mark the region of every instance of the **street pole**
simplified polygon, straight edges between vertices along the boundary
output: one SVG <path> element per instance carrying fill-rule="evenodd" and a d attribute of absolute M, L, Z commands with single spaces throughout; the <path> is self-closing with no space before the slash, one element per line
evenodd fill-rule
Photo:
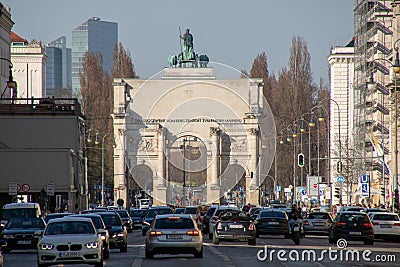
<path fill-rule="evenodd" d="M 104 145 L 105 137 L 114 133 L 108 133 L 104 135 L 102 139 L 102 175 L 101 186 L 102 184 L 101 193 L 101 204 L 104 208 L 105 203 L 104 200 L 104 169 Z"/>

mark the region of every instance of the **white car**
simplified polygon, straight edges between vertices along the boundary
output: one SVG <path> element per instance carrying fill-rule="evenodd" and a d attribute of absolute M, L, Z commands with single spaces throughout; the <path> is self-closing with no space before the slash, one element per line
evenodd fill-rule
<path fill-rule="evenodd" d="M 395 213 L 381 212 L 374 212 L 376 213 L 371 213 L 369 214 L 371 222 L 372 222 L 373 226 L 374 234 L 374 238 L 395 239 L 396 239 L 400 240 L 400 220 L 399 215 Z"/>
<path fill-rule="evenodd" d="M 103 267 L 103 245 L 101 235 L 97 233 L 97 231 L 90 218 L 78 217 L 63 217 L 65 218 L 54 219 L 50 220 L 41 236 L 37 249 L 38 257 L 38 267 L 52 265 L 78 263 L 93 264 L 97 267 Z"/>

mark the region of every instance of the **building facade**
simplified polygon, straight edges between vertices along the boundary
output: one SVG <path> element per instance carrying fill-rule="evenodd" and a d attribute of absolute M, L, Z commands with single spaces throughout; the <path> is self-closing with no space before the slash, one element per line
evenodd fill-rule
<path fill-rule="evenodd" d="M 104 21 L 97 17 L 92 17 L 75 28 L 72 32 L 72 90 L 74 96 L 80 96 L 80 80 L 79 73 L 82 69 L 83 56 L 86 51 L 90 51 L 94 53 L 99 53 L 102 55 L 104 71 L 111 73 L 111 70 L 113 62 L 113 54 L 115 45 L 118 43 L 118 23 L 112 22 Z"/>
<path fill-rule="evenodd" d="M 330 190 L 334 192 L 331 196 L 333 197 L 333 204 L 338 204 L 341 202 L 345 204 L 349 203 L 350 191 L 353 176 L 350 171 L 351 160 L 349 160 L 349 156 L 352 156 L 351 150 L 354 142 L 353 135 L 353 131 L 354 127 L 353 123 L 354 109 L 355 104 L 354 101 L 353 79 L 354 75 L 354 43 L 352 40 L 349 44 L 343 47 L 335 47 L 331 49 L 328 59 L 330 67 L 330 100 L 326 101 L 331 101 L 330 106 L 330 183 L 333 185 Z M 342 183 L 337 181 L 339 176 L 343 176 L 346 180 Z M 334 194 L 339 187 L 339 198 Z M 338 170 L 338 164 L 341 164 L 342 170 Z"/>
<path fill-rule="evenodd" d="M 30 42 L 14 33 L 11 40 L 11 60 L 13 64 L 13 75 L 18 85 L 16 98 L 41 98 L 45 96 L 46 66 L 45 68 L 46 63 L 45 46 L 39 41 L 33 40 Z"/>
<path fill-rule="evenodd" d="M 8 60 L 0 60 L 0 82 L 1 90 L 0 94 L 1 98 L 11 98 L 11 92 L 6 86 L 9 79 L 9 70 L 10 64 L 9 60 L 11 59 L 10 53 L 11 37 L 10 39 L 11 32 L 12 26 L 13 28 L 14 23 L 11 18 L 10 9 L 5 7 L 0 2 L 0 57 Z"/>
<path fill-rule="evenodd" d="M 46 46 L 46 54 L 47 58 L 46 63 L 46 96 L 70 97 L 72 94 L 71 58 L 71 48 L 66 48 L 66 38 L 67 37 L 63 36 L 50 43 Z"/>

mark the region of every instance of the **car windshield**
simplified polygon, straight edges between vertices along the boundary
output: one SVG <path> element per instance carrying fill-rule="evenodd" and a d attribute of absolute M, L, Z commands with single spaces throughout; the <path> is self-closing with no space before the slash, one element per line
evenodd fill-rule
<path fill-rule="evenodd" d="M 92 223 L 85 221 L 60 221 L 56 222 L 50 222 L 47 227 L 45 233 L 45 235 L 55 235 L 74 234 L 94 234 L 95 230 L 92 224 Z"/>
<path fill-rule="evenodd" d="M 210 215 L 211 217 L 214 212 L 216 208 L 209 208 L 206 214 L 206 216 L 210 217 Z"/>
<path fill-rule="evenodd" d="M 117 213 L 122 217 L 120 218 L 125 218 L 129 216 L 126 210 L 116 210 L 116 214 Z"/>
<path fill-rule="evenodd" d="M 105 228 L 101 218 L 99 217 L 92 217 L 78 216 L 81 217 L 90 218 L 92 221 L 96 229 L 103 229 Z"/>
<path fill-rule="evenodd" d="M 156 220 L 154 229 L 190 229 L 194 228 L 194 225 L 192 220 L 188 218 L 173 217 L 170 217 L 166 218 L 161 218 Z"/>
<path fill-rule="evenodd" d="M 184 213 L 185 214 L 196 214 L 197 210 L 197 208 L 195 207 L 191 207 L 189 208 L 185 208 Z"/>
<path fill-rule="evenodd" d="M 42 219 L 40 218 L 11 218 L 8 222 L 6 226 L 6 229 L 20 229 L 33 228 L 44 229 L 45 227 L 45 225 Z"/>
<path fill-rule="evenodd" d="M 2 218 L 7 220 L 11 218 L 20 217 L 37 217 L 36 214 L 36 210 L 32 208 L 20 208 L 16 209 L 5 209 L 3 210 L 3 214 Z"/>
<path fill-rule="evenodd" d="M 173 213 L 171 209 L 150 209 L 152 210 L 148 210 L 146 217 L 149 218 L 153 218 L 157 215 L 167 214 L 171 214 Z"/>
<path fill-rule="evenodd" d="M 222 214 L 221 216 L 221 220 L 224 221 L 248 221 L 250 220 L 250 216 L 245 212 L 234 211 L 232 212 L 227 212 Z"/>
<path fill-rule="evenodd" d="M 231 212 L 233 211 L 237 211 L 237 209 L 217 209 L 219 210 L 215 211 L 215 216 L 220 216 L 221 213 Z"/>
<path fill-rule="evenodd" d="M 392 221 L 399 221 L 399 216 L 395 214 L 376 214 L 373 216 L 373 220 Z"/>
<path fill-rule="evenodd" d="M 102 214 L 101 216 L 106 226 L 121 226 L 122 224 L 120 218 L 120 216 L 116 214 L 112 214 L 110 215 L 106 214 Z"/>
<path fill-rule="evenodd" d="M 53 214 L 48 214 L 44 219 L 46 223 L 48 223 L 50 219 L 61 218 L 65 216 L 71 215 L 69 214 L 59 213 L 55 213 Z"/>
<path fill-rule="evenodd" d="M 368 221 L 368 217 L 366 215 L 358 214 L 342 214 L 340 221 L 350 223 L 356 223 L 361 224 Z"/>
<path fill-rule="evenodd" d="M 286 218 L 286 214 L 283 212 L 275 212 L 267 211 L 264 211 L 260 212 L 260 218 Z"/>
<path fill-rule="evenodd" d="M 146 211 L 147 210 L 143 210 L 144 209 L 140 210 L 131 210 L 131 216 L 134 217 L 143 217 Z"/>
<path fill-rule="evenodd" d="M 326 220 L 330 219 L 328 214 L 318 213 L 312 213 L 308 215 L 307 215 L 306 219 L 319 219 Z"/>

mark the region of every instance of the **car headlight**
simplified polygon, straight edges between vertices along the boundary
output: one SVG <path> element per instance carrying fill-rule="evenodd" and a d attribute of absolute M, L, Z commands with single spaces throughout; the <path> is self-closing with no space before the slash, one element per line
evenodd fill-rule
<path fill-rule="evenodd" d="M 14 235 L 5 234 L 4 237 L 4 239 L 14 238 Z"/>
<path fill-rule="evenodd" d="M 101 240 L 104 240 L 102 241 L 106 240 L 106 236 L 105 235 L 101 235 Z"/>
<path fill-rule="evenodd" d="M 46 243 L 42 243 L 40 246 L 41 250 L 50 250 L 54 248 L 54 245 Z"/>
<path fill-rule="evenodd" d="M 98 247 L 98 242 L 88 242 L 90 243 L 86 243 L 85 246 L 90 249 L 90 248 L 94 249 Z"/>

